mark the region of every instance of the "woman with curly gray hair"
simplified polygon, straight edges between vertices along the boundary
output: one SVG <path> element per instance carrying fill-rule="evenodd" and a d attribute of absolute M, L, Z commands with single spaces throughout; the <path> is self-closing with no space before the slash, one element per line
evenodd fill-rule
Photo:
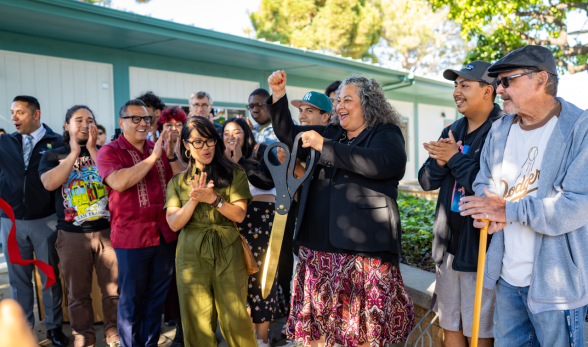
<path fill-rule="evenodd" d="M 298 145 L 298 159 L 306 161 L 312 147 L 318 152 L 310 180 L 304 184 L 300 195 L 298 219 L 294 238 L 299 250 L 299 262 L 295 273 L 291 310 L 286 329 L 289 338 L 303 341 L 304 345 L 316 347 L 340 345 L 354 347 L 381 346 L 405 341 L 412 327 L 414 316 L 413 303 L 404 286 L 399 269 L 401 242 L 401 227 L 397 204 L 398 182 L 404 175 L 407 158 L 404 148 L 404 139 L 399 126 L 400 115 L 387 101 L 383 91 L 376 81 L 362 76 L 353 76 L 344 80 L 337 91 L 336 119 L 328 126 L 298 126 L 293 123 L 288 107 L 286 92 L 286 72 L 277 70 L 267 80 L 274 94 L 266 101 L 275 133 L 280 141 L 292 148 L 295 136 L 302 132 L 302 143 Z"/>

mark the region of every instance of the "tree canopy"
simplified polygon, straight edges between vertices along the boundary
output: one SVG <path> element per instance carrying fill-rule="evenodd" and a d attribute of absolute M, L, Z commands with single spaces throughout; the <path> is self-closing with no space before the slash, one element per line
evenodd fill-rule
<path fill-rule="evenodd" d="M 476 47 L 468 55 L 469 60 L 481 59 L 492 62 L 501 58 L 509 52 L 517 48 L 530 44 L 546 46 L 551 49 L 561 69 L 573 73 L 588 70 L 588 44 L 584 44 L 576 38 L 580 35 L 588 33 L 588 30 L 568 31 L 567 20 L 571 12 L 578 11 L 587 14 L 588 1 L 584 0 L 575 1 L 535 0 L 428 0 L 436 10 L 449 6 L 448 18 L 454 20 L 462 26 L 462 37 L 472 40 L 477 39 Z"/>
<path fill-rule="evenodd" d="M 387 59 L 398 62 L 401 67 L 407 70 L 425 74 L 461 64 L 469 49 L 468 45 L 460 37 L 460 26 L 453 21 L 446 20 L 447 11 L 440 11 L 434 12 L 429 4 L 421 0 L 381 0 L 380 4 L 382 16 L 382 39 L 384 44 L 380 47 Z"/>
<path fill-rule="evenodd" d="M 264 38 L 269 41 L 278 41 L 283 44 L 305 47 L 314 50 L 326 50 L 341 55 L 358 59 L 370 56 L 368 49 L 378 42 L 381 32 L 381 20 L 377 2 L 373 0 L 262 0 L 259 10 L 249 15 L 258 38 Z"/>
<path fill-rule="evenodd" d="M 424 74 L 437 71 L 441 67 L 454 66 L 462 62 L 468 50 L 460 36 L 460 26 L 446 18 L 446 12 L 434 13 L 430 4 L 422 0 L 262 0 L 259 10 L 249 15 L 258 38 L 263 38 L 269 41 L 277 41 L 284 44 L 316 50 L 322 50 L 357 59 L 367 59 L 397 68 L 402 68 Z"/>

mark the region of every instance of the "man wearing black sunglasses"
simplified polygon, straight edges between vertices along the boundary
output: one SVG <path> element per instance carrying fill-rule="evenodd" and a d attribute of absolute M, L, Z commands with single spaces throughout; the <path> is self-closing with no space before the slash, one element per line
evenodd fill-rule
<path fill-rule="evenodd" d="M 551 346 L 579 346 L 584 344 L 584 322 L 588 300 L 588 259 L 585 255 L 588 242 L 588 215 L 585 208 L 588 203 L 588 181 L 584 178 L 588 170 L 588 113 L 556 96 L 558 80 L 556 62 L 549 48 L 531 45 L 513 51 L 489 68 L 489 76 L 496 76 L 500 82 L 497 92 L 504 101 L 505 116 L 495 122 L 489 134 L 480 163 L 480 170 L 473 186 L 476 196 L 464 196 L 460 209 L 463 215 L 469 215 L 475 220 L 474 224 L 478 229 L 486 224 L 481 219 L 490 220 L 488 232 L 494 235 L 487 251 L 484 288 L 496 288 L 494 324 L 495 347 L 532 345 Z"/>
<path fill-rule="evenodd" d="M 474 194 L 472 186 L 480 167 L 480 156 L 488 133 L 494 121 L 503 115 L 502 110 L 494 101 L 496 96 L 495 87 L 495 79 L 488 76 L 487 70 L 491 64 L 484 61 L 473 61 L 463 66 L 461 70 L 444 70 L 443 77 L 454 82 L 455 89 L 453 95 L 458 111 L 465 116 L 443 130 L 438 141 L 432 141 L 424 144 L 425 149 L 429 152 L 429 157 L 419 172 L 419 182 L 425 191 L 440 189 L 433 229 L 433 245 L 432 256 L 437 265 L 435 294 L 437 303 L 434 309 L 439 316 L 439 324 L 444 330 L 445 346 L 466 347 L 472 335 L 472 326 L 478 256 L 479 230 L 474 227 L 472 218 L 460 216 L 459 201 L 462 196 Z M 494 290 L 486 290 L 483 295 L 482 306 L 484 310 L 481 317 L 479 336 L 479 347 L 493 346 L 493 328 Z"/>
<path fill-rule="evenodd" d="M 136 98 L 126 103 L 120 110 L 119 126 L 123 131 L 122 136 L 101 148 L 97 156 L 97 165 L 100 175 L 107 186 L 111 219 L 111 244 L 115 251 L 118 260 L 120 293 L 117 318 L 119 337 L 123 346 L 157 346 L 164 303 L 172 276 L 175 254 L 177 236 L 168 225 L 163 207 L 165 203 L 167 184 L 173 175 L 183 171 L 184 167 L 174 154 L 175 144 L 170 144 L 169 129 L 164 129 L 155 143 L 147 139 L 152 119 L 142 101 Z"/>

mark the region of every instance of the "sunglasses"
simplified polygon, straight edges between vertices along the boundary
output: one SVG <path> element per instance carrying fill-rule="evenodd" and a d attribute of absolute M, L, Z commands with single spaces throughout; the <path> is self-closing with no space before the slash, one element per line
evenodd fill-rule
<path fill-rule="evenodd" d="M 139 124 L 142 120 L 146 121 L 144 122 L 149 125 L 151 122 L 153 117 L 149 116 L 143 116 L 145 117 L 137 116 L 124 116 L 119 118 L 124 119 L 131 119 L 134 124 Z"/>
<path fill-rule="evenodd" d="M 497 89 L 501 84 L 505 90 L 507 88 L 509 87 L 509 81 L 516 78 L 534 73 L 539 72 L 537 71 L 528 71 L 528 72 L 517 74 L 500 78 L 497 82 Z"/>

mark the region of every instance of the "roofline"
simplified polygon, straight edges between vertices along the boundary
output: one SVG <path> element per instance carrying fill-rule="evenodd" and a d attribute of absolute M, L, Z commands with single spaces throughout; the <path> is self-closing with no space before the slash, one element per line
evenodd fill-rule
<path fill-rule="evenodd" d="M 337 64 L 346 69 L 358 70 L 367 73 L 372 73 L 391 77 L 402 78 L 409 75 L 409 72 L 390 69 L 374 63 L 356 60 L 349 58 L 321 53 L 310 50 L 283 45 L 279 43 L 275 43 L 238 36 L 165 20 L 100 6 L 76 0 L 0 0 L 0 3 L 15 7 L 62 16 L 77 18 L 74 14 L 53 9 L 57 7 L 65 8 L 71 11 L 80 11 L 89 14 L 84 20 L 146 32 L 156 33 L 163 36 L 170 36 L 195 42 L 210 41 L 206 43 L 222 46 L 218 41 L 224 41 L 228 43 L 264 50 L 273 55 L 293 55 L 307 61 L 316 60 Z M 439 87 L 454 88 L 451 84 L 424 77 L 416 77 L 415 80 L 423 84 L 431 84 Z M 40 3 L 46 5 L 30 7 L 31 3 Z M 105 22 L 104 18 L 109 18 Z"/>

